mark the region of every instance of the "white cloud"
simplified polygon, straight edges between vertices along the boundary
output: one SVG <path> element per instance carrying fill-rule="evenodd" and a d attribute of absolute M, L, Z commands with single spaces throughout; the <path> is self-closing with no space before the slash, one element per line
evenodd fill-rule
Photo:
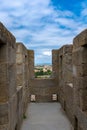
<path fill-rule="evenodd" d="M 11 0 L 0 0 L 0 21 L 2 21 L 5 25 L 15 36 L 17 40 L 17 41 L 24 42 L 24 44 L 30 49 L 34 49 L 36 52 L 37 60 L 38 62 L 38 58 L 43 58 L 44 60 L 51 56 L 50 50 L 55 49 L 56 49 L 57 46 L 60 47 L 65 44 L 67 44 L 72 43 L 73 37 L 79 33 L 81 31 L 87 27 L 87 4 L 83 4 L 85 3 L 83 1 L 80 6 L 81 10 L 79 13 L 79 16 L 75 13 L 74 12 L 69 10 L 65 10 L 60 8 L 55 9 L 51 2 L 51 0 L 15 0 L 14 2 Z"/>
<path fill-rule="evenodd" d="M 82 16 L 87 16 L 87 9 L 86 7 L 83 11 L 82 9 L 82 14 L 81 12 Z"/>
<path fill-rule="evenodd" d="M 50 56 L 51 56 L 51 51 L 45 51 L 44 50 L 43 55 Z"/>

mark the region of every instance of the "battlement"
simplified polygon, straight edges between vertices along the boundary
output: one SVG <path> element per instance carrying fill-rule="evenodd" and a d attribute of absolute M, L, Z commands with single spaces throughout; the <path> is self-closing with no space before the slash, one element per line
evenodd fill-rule
<path fill-rule="evenodd" d="M 65 45 L 62 47 L 58 49 L 54 50 L 52 50 L 52 61 L 53 73 L 51 78 L 47 79 L 36 79 L 34 75 L 34 52 L 33 50 L 29 50 L 25 47 L 23 43 L 20 42 L 16 43 L 16 39 L 6 28 L 1 22 L 0 24 L 0 130 L 20 130 L 23 118 L 25 115 L 26 110 L 28 105 L 31 101 L 38 102 L 60 102 L 69 119 L 75 130 L 87 130 L 87 113 L 86 115 L 87 109 L 87 29 L 82 32 L 74 38 L 73 43 L 72 45 Z"/>

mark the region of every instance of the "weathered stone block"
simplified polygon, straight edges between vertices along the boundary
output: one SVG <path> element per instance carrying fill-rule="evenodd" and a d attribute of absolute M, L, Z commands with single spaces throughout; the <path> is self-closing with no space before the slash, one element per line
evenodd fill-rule
<path fill-rule="evenodd" d="M 16 58 L 16 62 L 17 64 L 21 64 L 23 62 L 23 58 L 21 53 L 17 53 Z"/>
<path fill-rule="evenodd" d="M 35 95 L 36 99 L 36 102 L 47 102 L 51 101 L 52 103 L 52 94 L 57 94 L 58 91 L 57 86 L 54 79 L 32 79 L 31 82 L 30 94 L 33 95 Z"/>
<path fill-rule="evenodd" d="M 79 91 L 80 103 L 80 107 L 82 111 L 87 111 L 87 89 L 82 89 L 80 90 Z"/>
<path fill-rule="evenodd" d="M 52 50 L 52 77 L 55 78 L 58 80 L 58 72 L 59 66 L 58 68 L 59 63 L 58 52 L 58 50 Z M 56 77 L 54 77 L 54 76 L 55 76 Z"/>
<path fill-rule="evenodd" d="M 83 130 L 87 130 L 87 114 L 84 112 L 78 107 L 76 107 L 76 111 L 75 114 L 77 118 L 77 123 L 78 129 L 79 127 Z"/>
<path fill-rule="evenodd" d="M 21 74 L 17 75 L 17 86 L 23 86 L 23 76 L 24 75 Z"/>
<path fill-rule="evenodd" d="M 76 78 L 77 77 L 87 76 L 87 68 L 86 64 L 81 64 L 83 65 L 73 66 L 73 74 Z"/>
<path fill-rule="evenodd" d="M 87 64 L 87 48 L 85 47 L 81 47 L 73 51 L 73 65 L 78 65 Z"/>
<path fill-rule="evenodd" d="M 16 92 L 16 70 L 15 72 L 16 68 L 15 64 L 11 64 L 10 66 L 9 64 L 8 71 L 8 79 L 7 79 L 9 84 L 8 89 L 9 87 L 9 97 L 12 97 Z"/>
<path fill-rule="evenodd" d="M 0 125 L 0 130 L 9 130 L 9 125 L 7 124 L 3 124 L 5 125 Z"/>
<path fill-rule="evenodd" d="M 29 68 L 28 63 L 28 52 L 25 46 L 21 43 L 17 43 L 16 48 L 16 63 L 17 67 L 16 65 L 17 73 L 17 88 L 20 86 L 24 87 L 23 88 L 22 95 L 22 99 L 23 107 L 22 105 L 23 109 L 23 113 L 25 113 L 27 106 L 28 102 L 28 98 L 29 96 L 28 95 L 29 91 L 28 86 L 29 88 L 28 83 L 28 79 L 29 81 L 28 72 L 29 74 L 28 70 L 29 70 L 28 66 Z"/>
<path fill-rule="evenodd" d="M 29 64 L 28 62 L 29 71 L 29 75 L 30 79 L 33 79 L 35 77 L 34 72 L 34 51 L 32 50 L 28 50 L 28 58 Z"/>
<path fill-rule="evenodd" d="M 20 86 L 18 87 L 17 88 L 17 125 L 16 123 L 18 130 L 20 130 L 22 124 L 23 118 L 23 88 L 24 87 Z"/>
<path fill-rule="evenodd" d="M 23 72 L 23 64 L 18 64 L 16 65 L 17 75 L 24 73 Z"/>
<path fill-rule="evenodd" d="M 83 77 L 74 77 L 73 80 L 73 84 L 76 86 L 73 86 L 77 89 L 86 89 L 87 87 L 87 76 Z"/>
<path fill-rule="evenodd" d="M 7 45 L 3 44 L 5 45 L 1 44 L 0 49 L 0 63 L 3 63 L 7 62 Z"/>
<path fill-rule="evenodd" d="M 0 22 L 0 41 L 5 44 L 7 43 L 11 45 L 13 45 L 15 42 L 15 37 L 6 29 L 4 25 Z"/>
<path fill-rule="evenodd" d="M 10 98 L 9 103 L 9 124 L 10 130 L 14 130 L 18 120 L 17 115 L 18 108 L 17 107 L 17 94 L 15 92 L 15 96 L 14 94 L 12 98 Z"/>
<path fill-rule="evenodd" d="M 73 65 L 81 65 L 83 62 L 82 53 L 82 49 L 84 48 L 80 48 L 78 49 L 73 51 L 73 56 L 72 54 L 73 60 Z"/>
<path fill-rule="evenodd" d="M 73 46 L 71 45 L 64 45 L 63 48 L 63 54 L 72 53 L 72 50 Z"/>
<path fill-rule="evenodd" d="M 81 46 L 87 45 L 87 29 L 83 31 L 74 38 L 73 43 L 73 50 L 75 50 L 75 49 L 80 47 Z"/>
<path fill-rule="evenodd" d="M 9 121 L 9 107 L 8 103 L 4 104 L 0 104 L 0 125 L 3 125 L 8 123 Z M 1 130 L 1 129 L 0 128 L 0 130 Z"/>
<path fill-rule="evenodd" d="M 8 87 L 7 89 L 8 84 L 7 81 L 8 83 L 7 77 L 8 79 L 7 74 L 8 71 L 6 70 L 8 69 L 7 64 L 2 64 L 4 63 L 0 64 L 0 101 L 1 103 L 4 102 L 8 101 L 8 96 L 9 98 L 8 91 Z"/>
<path fill-rule="evenodd" d="M 12 49 L 12 46 L 9 46 L 8 51 L 9 52 L 8 55 L 7 62 L 10 64 L 16 64 L 16 47 L 15 45 Z"/>

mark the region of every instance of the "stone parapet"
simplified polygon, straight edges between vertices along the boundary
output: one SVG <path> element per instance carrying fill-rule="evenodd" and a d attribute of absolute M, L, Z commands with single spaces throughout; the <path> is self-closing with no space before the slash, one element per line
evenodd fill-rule
<path fill-rule="evenodd" d="M 80 46 L 84 46 L 87 45 L 87 29 L 86 29 L 83 31 L 74 38 L 73 43 L 73 50 L 79 48 Z"/>

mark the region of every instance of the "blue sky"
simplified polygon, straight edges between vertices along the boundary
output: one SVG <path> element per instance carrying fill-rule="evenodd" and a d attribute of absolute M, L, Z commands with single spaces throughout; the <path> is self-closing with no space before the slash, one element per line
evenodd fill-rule
<path fill-rule="evenodd" d="M 36 64 L 43 63 L 51 63 L 51 50 L 53 49 L 57 49 L 63 45 L 66 44 L 70 44 L 73 42 L 73 38 L 79 33 L 86 28 L 87 28 L 87 0 L 77 0 L 79 1 L 73 0 L 14 0 L 16 1 L 8 0 L 0 0 L 0 21 L 13 33 L 16 38 L 17 42 L 23 42 L 28 49 L 31 49 L 35 51 L 35 62 Z"/>

